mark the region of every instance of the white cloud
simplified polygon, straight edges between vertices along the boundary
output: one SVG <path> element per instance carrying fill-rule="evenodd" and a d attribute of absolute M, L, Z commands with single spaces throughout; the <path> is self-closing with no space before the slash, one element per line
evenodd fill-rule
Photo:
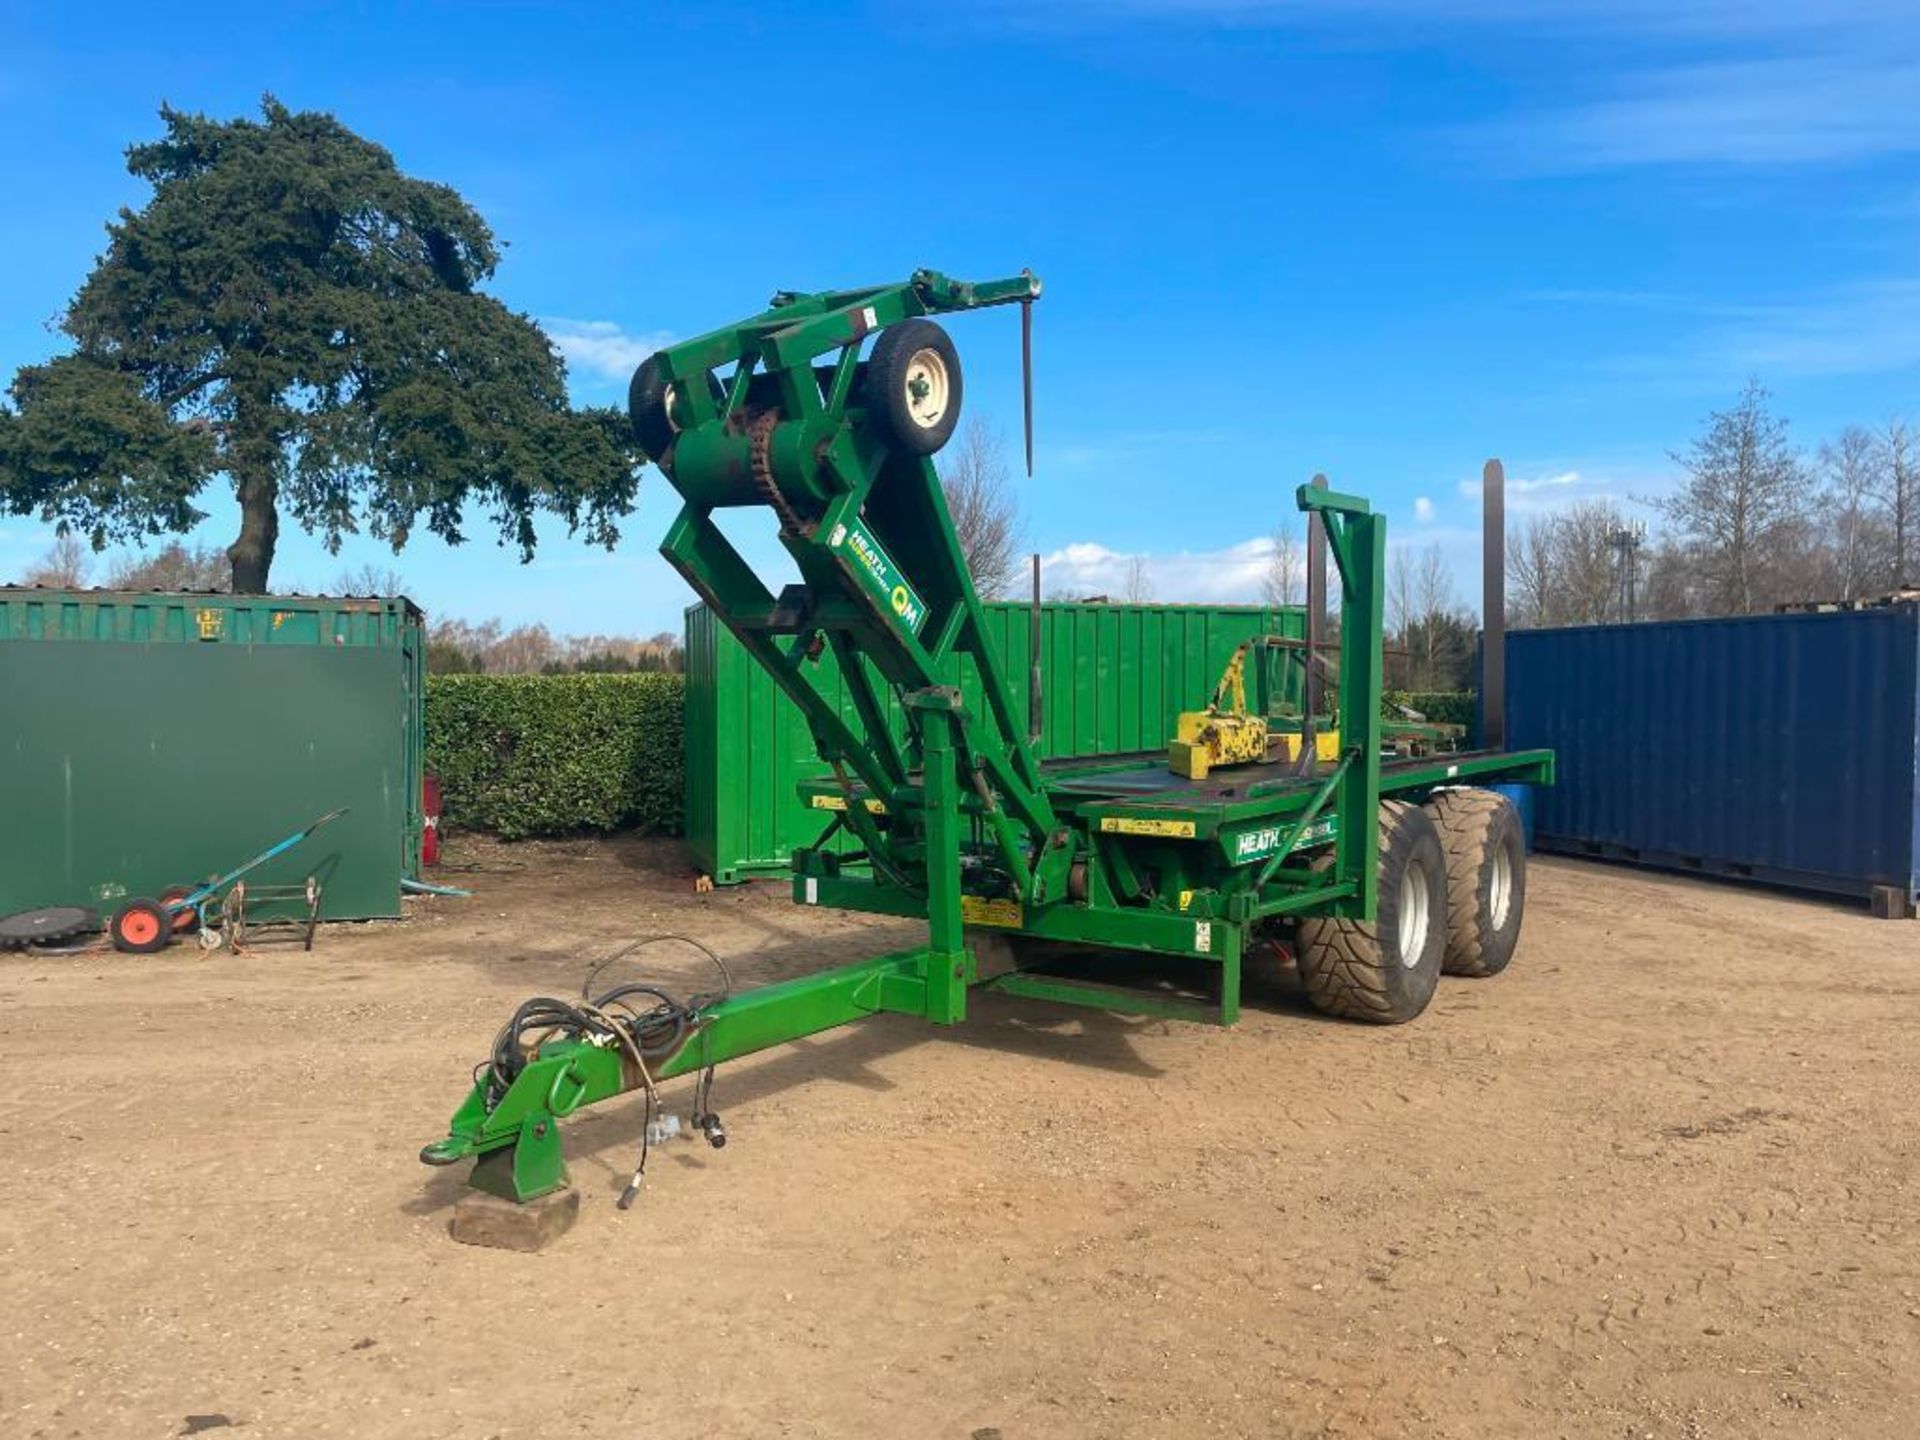
<path fill-rule="evenodd" d="M 1920 272 L 1864 278 L 1841 284 L 1736 303 L 1675 293 L 1564 289 L 1528 291 L 1516 297 L 1522 305 L 1640 307 L 1666 316 L 1657 346 L 1591 358 L 1584 367 L 1593 374 L 1679 393 L 1730 396 L 1747 377 L 1757 375 L 1769 383 L 1791 378 L 1889 374 L 1920 371 Z M 1920 197 L 1915 198 L 1913 214 L 1920 217 Z"/>
<path fill-rule="evenodd" d="M 1920 106 L 1915 106 L 1916 69 L 1909 44 L 1906 56 L 1851 49 L 1651 68 L 1620 77 L 1606 94 L 1572 105 L 1517 114 L 1456 132 L 1474 150 L 1526 171 L 1558 173 L 1641 166 L 1678 165 L 1755 166 L 1809 164 L 1920 152 Z"/>
<path fill-rule="evenodd" d="M 1586 366 L 1595 375 L 1680 393 L 1730 397 L 1748 377 L 1757 375 L 1769 384 L 1792 378 L 1920 373 L 1920 274 L 1883 276 L 1739 305 L 1702 301 L 1673 303 L 1674 320 L 1657 348 L 1598 357 Z"/>
<path fill-rule="evenodd" d="M 1920 278 L 1906 277 L 1859 283 L 1761 311 L 1745 323 L 1729 325 L 1706 337 L 1705 353 L 1731 374 L 1758 373 L 1764 377 L 1879 373 L 1920 367 Z"/>
<path fill-rule="evenodd" d="M 1645 471 L 1597 473 L 1578 469 L 1551 469 L 1535 475 L 1509 475 L 1505 488 L 1505 508 L 1510 518 L 1545 514 L 1587 501 L 1610 501 L 1630 507 L 1636 498 L 1664 493 L 1670 486 L 1670 477 L 1660 471 Z M 1456 493 L 1478 506 L 1482 497 L 1482 481 L 1477 477 L 1459 480 Z"/>
<path fill-rule="evenodd" d="M 1414 514 L 1417 521 L 1422 524 L 1429 524 L 1433 522 L 1436 516 L 1436 508 L 1434 503 L 1428 496 L 1417 496 L 1414 503 Z"/>
<path fill-rule="evenodd" d="M 1320 37 L 1345 49 L 1393 53 L 1448 44 L 1475 46 L 1490 34 L 1527 49 L 1540 73 L 1559 77 L 1555 101 L 1450 129 L 1479 164 L 1505 165 L 1526 173 L 1561 173 L 1653 165 L 1747 166 L 1819 163 L 1920 152 L 1920 107 L 1913 103 L 1920 49 L 1910 0 L 1553 0 L 1080 0 L 1014 5 L 1001 0 L 986 12 L 1019 29 L 1041 34 L 1147 25 L 1228 31 L 1265 29 Z"/>
<path fill-rule="evenodd" d="M 1351 24 L 1356 18 L 1388 23 L 1390 39 L 1409 44 L 1409 37 L 1428 38 L 1435 29 L 1468 26 L 1503 27 L 1581 36 L 1736 38 L 1816 34 L 1852 28 L 1895 28 L 1911 16 L 1910 0 L 1830 0 L 1816 7 L 1805 0 L 1695 0 L 1685 5 L 1666 0 L 1560 0 L 1544 5 L 1538 0 L 1052 0 L 1040 5 L 1022 3 L 991 6 L 1007 19 L 1044 17 L 1089 25 L 1148 20 L 1228 27 L 1301 29 Z"/>
<path fill-rule="evenodd" d="M 1042 556 L 1043 587 L 1050 593 L 1104 594 L 1117 597 L 1125 593 L 1128 567 L 1136 557 L 1144 560 L 1156 601 L 1179 603 L 1259 603 L 1262 583 L 1271 562 L 1274 546 L 1271 536 L 1252 538 L 1218 550 L 1156 554 L 1120 552 L 1094 541 L 1072 542 Z"/>
<path fill-rule="evenodd" d="M 1581 485 L 1582 478 L 1579 470 L 1568 470 L 1530 478 L 1510 477 L 1506 480 L 1505 490 L 1508 497 L 1535 495 L 1543 492 L 1568 491 Z M 1462 479 L 1457 486 L 1458 492 L 1462 497 L 1478 501 L 1482 494 L 1482 482 L 1480 478 Z"/>
<path fill-rule="evenodd" d="M 540 323 L 555 347 L 566 360 L 572 373 L 597 381 L 625 383 L 639 363 L 655 351 L 671 343 L 674 338 L 669 332 L 659 331 L 630 334 L 615 322 L 595 320 L 584 321 L 550 317 Z"/>

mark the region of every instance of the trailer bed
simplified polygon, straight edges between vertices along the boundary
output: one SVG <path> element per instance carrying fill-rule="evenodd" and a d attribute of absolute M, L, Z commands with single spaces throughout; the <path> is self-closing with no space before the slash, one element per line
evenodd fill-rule
<path fill-rule="evenodd" d="M 1163 751 L 1138 756 L 1053 761 L 1041 766 L 1047 790 L 1060 808 L 1088 815 L 1178 816 L 1222 824 L 1298 808 L 1317 790 L 1332 767 L 1323 761 L 1305 775 L 1294 762 L 1278 760 L 1233 767 L 1196 782 L 1169 771 Z M 1553 756 L 1550 751 L 1479 750 L 1418 757 L 1391 757 L 1381 761 L 1381 795 L 1423 792 L 1453 784 L 1552 783 Z"/>

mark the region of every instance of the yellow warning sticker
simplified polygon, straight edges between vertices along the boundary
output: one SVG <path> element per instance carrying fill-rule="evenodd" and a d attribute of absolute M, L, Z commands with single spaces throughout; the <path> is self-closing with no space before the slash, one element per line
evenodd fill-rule
<path fill-rule="evenodd" d="M 1099 827 L 1102 832 L 1138 835 L 1181 838 L 1193 838 L 1196 833 L 1195 822 L 1188 820 L 1172 820 L 1107 816 L 1101 817 Z"/>
<path fill-rule="evenodd" d="M 1012 928 L 1021 928 L 1024 922 L 1023 909 L 1019 902 L 1010 898 L 991 898 L 963 895 L 961 899 L 962 921 L 967 924 Z"/>
<path fill-rule="evenodd" d="M 812 809 L 842 812 L 848 808 L 846 798 L 840 795 L 828 794 L 814 794 L 809 801 Z M 870 798 L 864 801 L 865 808 L 869 814 L 882 815 L 887 813 L 884 802 Z"/>

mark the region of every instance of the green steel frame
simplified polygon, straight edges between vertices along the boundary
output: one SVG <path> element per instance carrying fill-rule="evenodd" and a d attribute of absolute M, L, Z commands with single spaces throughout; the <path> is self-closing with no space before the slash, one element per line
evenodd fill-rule
<path fill-rule="evenodd" d="M 802 712 L 831 777 L 802 787 L 833 813 L 825 834 L 793 857 L 796 901 L 925 919 L 924 946 L 718 1001 L 697 1012 L 677 1050 L 649 1067 L 659 1081 L 884 1011 L 957 1023 L 973 986 L 1098 1007 L 1231 1023 L 1239 1016 L 1241 955 L 1257 931 L 1308 913 L 1374 916 L 1379 797 L 1495 780 L 1551 782 L 1550 753 L 1456 755 L 1382 766 L 1380 703 L 1386 523 L 1360 498 L 1301 485 L 1295 503 L 1321 520 L 1343 594 L 1339 688 L 1342 755 L 1321 773 L 1310 755 L 1296 765 L 1246 767 L 1194 783 L 1168 775 L 1162 754 L 1042 767 L 984 635 L 982 614 L 931 458 L 900 443 L 866 402 L 861 340 L 901 320 L 1036 299 L 1041 287 L 1030 275 L 974 286 L 923 270 L 901 285 L 779 297 L 766 312 L 657 354 L 677 435 L 656 462 L 686 502 L 661 550 Z M 439 1164 L 476 1156 L 475 1185 L 529 1200 L 566 1183 L 556 1121 L 573 1110 L 644 1083 L 632 1061 L 611 1046 L 561 1038 L 545 1043 L 501 1095 L 481 1079 L 423 1159 Z M 1214 1004 L 1123 991 L 1046 972 L 1038 962 L 1042 943 L 1181 956 L 1217 966 Z M 712 520 L 715 509 L 768 506 L 802 582 L 773 594 Z M 830 645 L 852 696 L 853 722 L 815 680 L 813 663 Z M 970 710 L 942 675 L 955 657 L 975 675 L 984 704 Z M 895 738 L 875 673 L 906 709 L 906 738 Z M 851 856 L 825 847 L 844 828 L 860 848 Z M 1013 943 L 978 944 L 991 931 Z"/>

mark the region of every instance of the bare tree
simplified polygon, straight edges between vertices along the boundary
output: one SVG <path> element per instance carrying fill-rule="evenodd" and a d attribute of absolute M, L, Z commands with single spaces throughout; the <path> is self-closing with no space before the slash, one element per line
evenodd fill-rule
<path fill-rule="evenodd" d="M 1271 607 L 1292 607 L 1301 603 L 1305 584 L 1304 553 L 1296 515 L 1288 512 L 1275 529 L 1272 538 L 1272 552 L 1267 570 L 1262 579 L 1262 594 L 1264 602 Z"/>
<path fill-rule="evenodd" d="M 1405 652 L 1404 683 L 1409 690 L 1455 690 L 1468 684 L 1473 628 L 1471 618 L 1457 603 L 1452 572 L 1439 545 L 1431 543 L 1411 559 L 1406 551 L 1397 552 L 1389 585 L 1389 607 L 1399 609 L 1404 617 L 1397 628 L 1398 643 Z"/>
<path fill-rule="evenodd" d="M 1439 544 L 1431 543 L 1421 551 L 1419 561 L 1414 573 L 1414 603 L 1419 617 L 1453 610 L 1455 606 L 1452 574 Z"/>
<path fill-rule="evenodd" d="M 1557 577 L 1553 516 L 1532 520 L 1516 533 L 1509 533 L 1506 543 L 1506 573 L 1508 620 L 1514 628 L 1537 628 L 1554 624 Z"/>
<path fill-rule="evenodd" d="M 1440 546 L 1435 542 L 1423 549 L 1415 574 L 1416 631 L 1407 638 L 1417 666 L 1418 689 L 1456 689 L 1468 656 L 1468 624 L 1456 600 L 1452 574 Z"/>
<path fill-rule="evenodd" d="M 968 420 L 957 442 L 949 445 L 943 455 L 941 478 L 948 509 L 974 585 L 984 599 L 1004 598 L 1012 593 L 1022 575 L 1023 535 L 1017 500 L 1013 493 L 1004 441 L 999 432 L 977 416 Z"/>
<path fill-rule="evenodd" d="M 537 673 L 560 656 L 560 646 L 544 624 L 522 624 L 501 635 L 488 650 L 488 671 L 494 673 L 517 674 Z"/>
<path fill-rule="evenodd" d="M 1658 503 L 1698 562 L 1716 611 L 1748 615 L 1762 607 L 1769 597 L 1768 554 L 1775 543 L 1804 517 L 1809 487 L 1807 474 L 1788 441 L 1786 423 L 1771 412 L 1768 391 L 1754 378 L 1732 408 L 1710 414 L 1700 435 L 1675 459 L 1689 475 L 1679 492 Z"/>
<path fill-rule="evenodd" d="M 77 589 L 86 585 L 94 554 L 76 533 L 62 532 L 57 534 L 52 546 L 22 578 L 24 584 L 63 589 Z"/>
<path fill-rule="evenodd" d="M 1618 614 L 1617 598 L 1620 592 L 1619 556 L 1614 537 L 1630 523 L 1619 506 L 1609 501 L 1589 499 L 1560 511 L 1535 517 L 1507 544 L 1511 621 L 1520 628 L 1602 623 Z"/>
<path fill-rule="evenodd" d="M 1874 499 L 1885 492 L 1888 464 L 1887 450 L 1879 437 L 1859 425 L 1849 425 L 1819 448 L 1819 465 L 1825 485 L 1821 498 L 1828 526 L 1825 590 L 1832 597 L 1848 600 L 1859 598 L 1878 577 L 1898 568 L 1892 557 L 1897 554 L 1899 522 L 1896 518 L 1893 545 L 1885 544 L 1884 528 L 1874 510 Z"/>
<path fill-rule="evenodd" d="M 1915 533 L 1920 521 L 1920 436 L 1909 421 L 1895 417 L 1886 422 L 1878 436 L 1883 455 L 1882 471 L 1876 494 L 1891 524 L 1893 531 L 1891 565 L 1887 576 L 1891 589 L 1920 579 L 1914 556 L 1920 548 L 1920 537 Z"/>
<path fill-rule="evenodd" d="M 1386 600 L 1385 628 L 1388 635 L 1403 643 L 1406 631 L 1417 615 L 1413 566 L 1406 548 L 1393 550 L 1389 571 Z"/>
<path fill-rule="evenodd" d="M 108 583 L 111 588 L 132 591 L 226 592 L 232 589 L 231 562 L 225 550 L 211 546 L 190 546 L 173 539 L 151 553 L 140 552 L 124 553 L 116 557 L 109 571 Z"/>
<path fill-rule="evenodd" d="M 648 637 L 596 634 L 555 637 L 542 625 L 520 625 L 508 631 L 498 619 L 473 622 L 455 618 L 435 620 L 429 631 L 428 668 L 434 674 L 491 673 L 495 674 L 683 672 L 684 656 L 679 635 L 669 630 Z"/>
<path fill-rule="evenodd" d="M 1146 557 L 1142 555 L 1133 555 L 1128 558 L 1122 583 L 1123 598 L 1128 603 L 1138 604 L 1150 602 L 1155 598 L 1155 592 Z"/>
<path fill-rule="evenodd" d="M 330 593 L 347 596 L 386 598 L 405 595 L 407 583 L 397 570 L 367 562 L 359 566 L 342 570 L 333 583 Z"/>

